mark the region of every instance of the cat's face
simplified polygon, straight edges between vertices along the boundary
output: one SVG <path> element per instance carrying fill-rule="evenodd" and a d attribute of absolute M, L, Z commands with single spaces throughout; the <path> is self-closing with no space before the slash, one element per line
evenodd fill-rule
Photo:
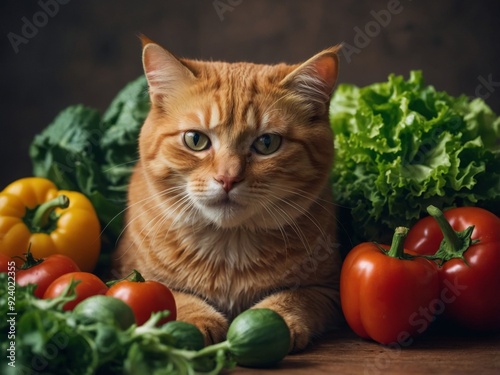
<path fill-rule="evenodd" d="M 302 65 L 290 66 L 282 64 L 273 66 L 238 63 L 202 62 L 177 59 L 156 44 L 147 43 L 144 48 L 144 65 L 150 88 L 152 110 L 141 131 L 140 142 L 141 163 L 149 182 L 154 185 L 157 192 L 165 197 L 164 212 L 181 222 L 212 223 L 219 227 L 276 228 L 292 222 L 296 216 L 302 215 L 325 187 L 333 158 L 333 141 L 328 119 L 328 102 L 337 74 L 337 61 L 334 49 L 325 51 Z"/>

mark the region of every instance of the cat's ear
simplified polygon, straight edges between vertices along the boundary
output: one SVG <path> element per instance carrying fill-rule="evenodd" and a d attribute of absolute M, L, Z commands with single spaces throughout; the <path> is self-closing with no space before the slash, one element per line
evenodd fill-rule
<path fill-rule="evenodd" d="M 162 47 L 145 36 L 141 36 L 143 51 L 142 59 L 144 71 L 148 82 L 150 96 L 153 104 L 160 104 L 160 98 L 175 95 L 175 92 L 196 80 L 194 74 L 176 57 Z"/>
<path fill-rule="evenodd" d="M 339 59 L 337 54 L 341 46 L 334 46 L 319 53 L 300 65 L 287 75 L 280 83 L 285 87 L 293 91 L 302 99 L 312 104 L 315 111 L 325 111 L 328 107 L 329 102 L 338 76 Z"/>

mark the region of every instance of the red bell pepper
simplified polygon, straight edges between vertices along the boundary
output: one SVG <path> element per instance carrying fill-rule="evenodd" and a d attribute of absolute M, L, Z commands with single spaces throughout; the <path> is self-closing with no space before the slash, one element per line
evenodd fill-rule
<path fill-rule="evenodd" d="M 439 271 L 441 286 L 441 297 L 444 304 L 444 315 L 465 327 L 475 330 L 493 330 L 500 329 L 500 218 L 494 214 L 484 209 L 476 207 L 463 207 L 450 209 L 443 213 L 435 207 L 429 206 L 428 211 L 431 216 L 426 217 L 417 222 L 408 234 L 405 243 L 406 248 L 421 254 L 433 255 L 440 265 Z"/>
<path fill-rule="evenodd" d="M 408 229 L 401 227 L 396 228 L 391 246 L 379 245 L 369 242 L 359 244 L 348 253 L 342 267 L 340 283 L 340 296 L 342 309 L 347 323 L 355 333 L 364 338 L 370 338 L 382 344 L 398 344 L 403 347 L 410 344 L 415 336 L 425 331 L 434 319 L 433 313 L 439 299 L 439 279 L 435 263 L 422 257 L 416 258 L 404 251 L 403 245 Z"/>

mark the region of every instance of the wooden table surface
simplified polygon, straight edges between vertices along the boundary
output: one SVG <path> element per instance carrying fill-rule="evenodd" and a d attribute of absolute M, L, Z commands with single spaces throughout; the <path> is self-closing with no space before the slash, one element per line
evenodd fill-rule
<path fill-rule="evenodd" d="M 481 374 L 500 374 L 500 333 L 481 336 L 475 336 L 457 333 L 447 329 L 431 329 L 415 341 L 411 346 L 403 348 L 390 348 L 360 338 L 347 328 L 331 333 L 316 342 L 304 352 L 287 356 L 276 368 L 266 369 L 251 369 L 238 367 L 227 374 L 238 375 L 253 374 L 257 375 L 302 374 L 307 375 L 340 374 L 372 375 L 383 374 Z"/>

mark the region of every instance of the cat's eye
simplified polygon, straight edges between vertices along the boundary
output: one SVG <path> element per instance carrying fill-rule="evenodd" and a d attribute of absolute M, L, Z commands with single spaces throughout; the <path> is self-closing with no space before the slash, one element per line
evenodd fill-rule
<path fill-rule="evenodd" d="M 264 155 L 268 155 L 273 153 L 277 151 L 281 144 L 282 140 L 281 136 L 276 134 L 268 133 L 262 135 L 256 139 L 252 145 L 252 148 L 258 153 Z"/>
<path fill-rule="evenodd" d="M 190 149 L 194 151 L 202 151 L 210 148 L 211 144 L 210 140 L 207 135 L 197 131 L 188 131 L 184 133 L 183 139 L 186 146 Z"/>

